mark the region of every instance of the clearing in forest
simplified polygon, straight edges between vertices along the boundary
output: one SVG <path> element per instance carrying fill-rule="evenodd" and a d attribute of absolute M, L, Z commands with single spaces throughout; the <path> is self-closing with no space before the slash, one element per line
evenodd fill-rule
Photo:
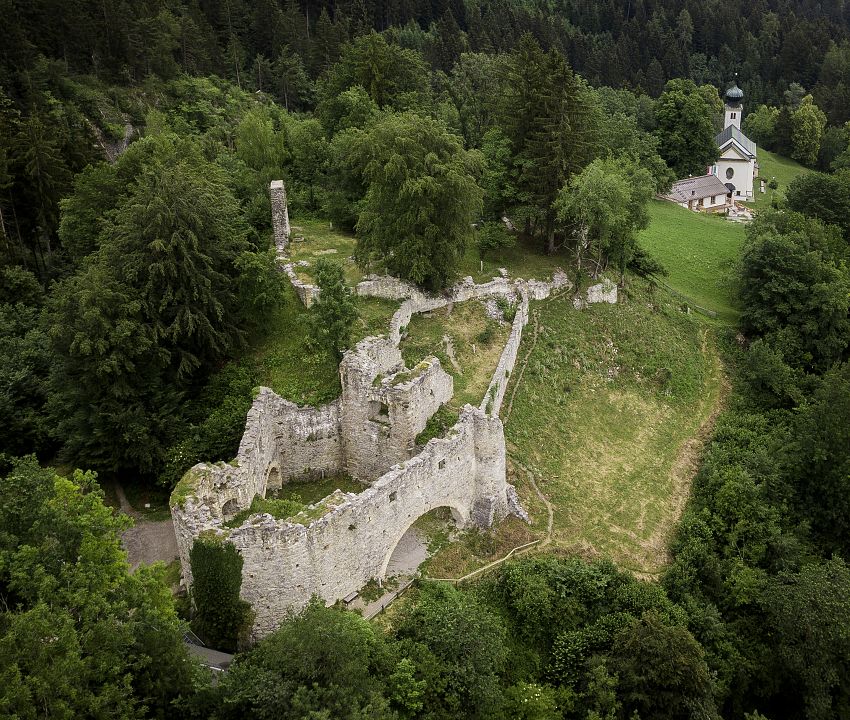
<path fill-rule="evenodd" d="M 311 284 L 315 283 L 314 265 L 317 260 L 324 258 L 342 265 L 346 283 L 352 288 L 363 278 L 364 274 L 353 258 L 356 246 L 356 239 L 353 233 L 331 227 L 331 223 L 327 220 L 305 219 L 300 218 L 293 225 L 289 251 L 291 262 L 305 261 L 311 264 L 306 267 L 296 267 L 296 273 L 301 281 Z"/>
<path fill-rule="evenodd" d="M 645 576 L 656 576 L 667 560 L 668 542 L 686 501 L 701 445 L 720 403 L 724 378 L 709 325 L 679 311 L 666 295 L 635 280 L 616 305 L 597 305 L 575 312 L 568 298 L 533 304 L 533 320 L 526 329 L 503 414 L 514 482 L 534 521 L 533 530 L 544 536 L 547 514 L 529 483 L 529 473 L 555 508 L 551 547 L 580 554 L 610 556 L 622 567 Z M 519 387 L 513 387 L 524 363 L 525 369 Z"/>

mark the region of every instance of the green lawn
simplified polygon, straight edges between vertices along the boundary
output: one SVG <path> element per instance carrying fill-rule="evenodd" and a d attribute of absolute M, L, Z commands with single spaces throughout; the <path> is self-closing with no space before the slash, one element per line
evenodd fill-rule
<path fill-rule="evenodd" d="M 352 258 L 356 245 L 356 239 L 353 233 L 331 227 L 329 221 L 312 219 L 302 219 L 292 225 L 292 241 L 290 245 L 290 256 L 293 261 L 305 260 L 311 263 L 310 267 L 296 269 L 299 278 L 306 282 L 313 283 L 314 278 L 312 265 L 319 259 L 323 257 L 342 264 L 347 285 L 354 287 L 363 277 L 363 273 Z M 303 242 L 297 239 L 303 237 Z"/>
<path fill-rule="evenodd" d="M 476 283 L 486 282 L 499 275 L 498 268 L 506 268 L 512 278 L 548 280 L 556 269 L 565 267 L 565 258 L 559 255 L 549 256 L 542 251 L 542 242 L 515 235 L 515 243 L 507 248 L 489 253 L 483 261 L 483 271 L 479 253 L 474 243 L 470 242 L 458 268 L 458 277 L 472 276 Z"/>
<path fill-rule="evenodd" d="M 535 319 L 527 326 L 502 412 L 510 458 L 515 470 L 512 479 L 532 516 L 534 529 L 542 536 L 547 516 L 527 480 L 526 468 L 554 506 L 553 548 L 590 556 L 611 556 L 620 566 L 650 576 L 657 574 L 666 562 L 668 543 L 688 496 L 691 477 L 699 455 L 701 429 L 718 406 L 722 385 L 722 370 L 713 344 L 712 329 L 698 316 L 683 314 L 662 290 L 651 291 L 636 279 L 618 305 L 593 305 L 585 311 L 574 311 L 568 298 L 532 304 L 539 332 L 535 342 Z M 522 378 L 512 403 L 511 397 L 520 374 Z M 522 364 L 530 350 L 529 362 L 521 374 Z"/>
<path fill-rule="evenodd" d="M 759 179 L 764 179 L 769 182 L 771 178 L 775 177 L 778 183 L 778 188 L 776 192 L 778 198 L 783 197 L 791 182 L 799 175 L 810 172 L 807 168 L 790 159 L 767 151 L 762 148 L 758 148 L 759 177 L 754 181 L 754 192 L 756 199 L 753 207 L 758 209 L 769 207 L 773 192 L 768 188 L 765 194 L 759 193 Z"/>
<path fill-rule="evenodd" d="M 639 235 L 642 246 L 668 269 L 670 275 L 664 282 L 690 299 L 692 303 L 717 312 L 719 321 L 733 323 L 738 315 L 733 298 L 732 275 L 733 265 L 739 256 L 744 240 L 744 224 L 729 222 L 721 216 L 693 212 L 666 201 L 654 200 L 650 204 L 650 226 Z"/>

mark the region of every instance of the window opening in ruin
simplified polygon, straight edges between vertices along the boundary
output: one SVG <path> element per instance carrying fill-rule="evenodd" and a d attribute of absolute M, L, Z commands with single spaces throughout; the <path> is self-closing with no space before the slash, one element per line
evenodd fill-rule
<path fill-rule="evenodd" d="M 397 495 L 398 494 L 394 491 L 389 494 L 389 501 L 392 502 L 396 500 Z"/>
<path fill-rule="evenodd" d="M 387 403 L 379 401 L 370 401 L 370 420 L 384 424 L 389 424 L 389 407 Z"/>
<path fill-rule="evenodd" d="M 438 469 L 444 469 L 447 460 L 443 459 L 439 461 L 438 465 Z"/>

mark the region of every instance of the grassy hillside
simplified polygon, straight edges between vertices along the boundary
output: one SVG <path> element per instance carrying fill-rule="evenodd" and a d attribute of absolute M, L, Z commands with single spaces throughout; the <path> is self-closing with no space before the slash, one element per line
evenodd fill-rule
<path fill-rule="evenodd" d="M 769 182 L 771 178 L 775 177 L 778 183 L 776 194 L 778 198 L 784 197 L 785 192 L 794 178 L 810 171 L 795 161 L 759 148 L 758 153 L 758 161 L 760 166 L 759 177 Z M 773 192 L 769 188 L 764 195 L 759 192 L 759 184 L 757 178 L 754 189 L 756 198 L 754 206 L 758 209 L 770 206 L 770 202 Z"/>
<path fill-rule="evenodd" d="M 529 473 L 554 506 L 553 547 L 589 555 L 609 555 L 621 566 L 646 575 L 655 575 L 666 561 L 667 543 L 684 506 L 703 435 L 722 395 L 722 371 L 713 343 L 712 329 L 695 316 L 686 316 L 662 293 L 635 282 L 618 306 L 598 305 L 576 312 L 567 298 L 535 304 L 532 321 L 527 328 L 502 413 L 516 485 L 533 514 L 535 530 L 544 532 L 547 516 L 528 481 Z"/>
<path fill-rule="evenodd" d="M 695 213 L 669 202 L 654 200 L 649 207 L 651 219 L 649 227 L 641 233 L 640 241 L 649 253 L 663 264 L 671 275 L 664 281 L 675 290 L 687 296 L 694 303 L 718 313 L 718 319 L 724 322 L 734 322 L 737 314 L 734 304 L 731 280 L 731 269 L 740 252 L 744 239 L 744 228 L 742 224 L 727 221 L 719 216 Z"/>

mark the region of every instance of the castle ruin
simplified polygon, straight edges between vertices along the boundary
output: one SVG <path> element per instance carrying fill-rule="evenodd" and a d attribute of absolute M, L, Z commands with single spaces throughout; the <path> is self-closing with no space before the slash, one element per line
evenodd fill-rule
<path fill-rule="evenodd" d="M 385 336 L 366 338 L 345 354 L 340 365 L 341 398 L 320 407 L 300 407 L 261 387 L 250 410 L 238 454 L 232 463 L 198 464 L 185 475 L 172 495 L 171 507 L 184 581 L 191 585 L 190 550 L 197 536 L 210 533 L 237 547 L 244 561 L 241 597 L 250 603 L 256 616 L 252 634 L 257 639 L 275 630 L 287 613 L 304 607 L 314 594 L 330 604 L 360 590 L 371 579 L 384 579 L 393 550 L 414 522 L 432 509 L 448 506 L 458 527 L 490 528 L 510 512 L 522 514 L 514 489 L 507 483 L 505 441 L 499 412 L 528 316 L 529 299 L 545 299 L 553 290 L 570 287 L 566 275 L 557 272 L 551 282 L 512 280 L 502 277 L 477 286 L 469 277 L 442 296 L 429 296 L 410 285 L 392 277 L 371 277 L 358 284 L 356 294 L 401 301 Z M 441 438 L 433 438 L 422 448 L 415 441 L 432 415 L 453 396 L 453 381 L 435 356 L 424 359 L 412 368 L 405 367 L 399 347 L 402 331 L 414 313 L 426 312 L 453 303 L 498 296 L 510 298 L 517 306 L 510 334 L 481 405 L 464 407 L 456 424 Z M 225 525 L 250 506 L 255 496 L 280 488 L 283 483 L 343 472 L 365 485 L 360 493 L 335 492 L 292 517 L 279 520 L 268 514 L 251 515 L 235 529 Z M 282 215 L 277 212 L 275 222 L 279 256 L 287 252 L 281 229 Z"/>

